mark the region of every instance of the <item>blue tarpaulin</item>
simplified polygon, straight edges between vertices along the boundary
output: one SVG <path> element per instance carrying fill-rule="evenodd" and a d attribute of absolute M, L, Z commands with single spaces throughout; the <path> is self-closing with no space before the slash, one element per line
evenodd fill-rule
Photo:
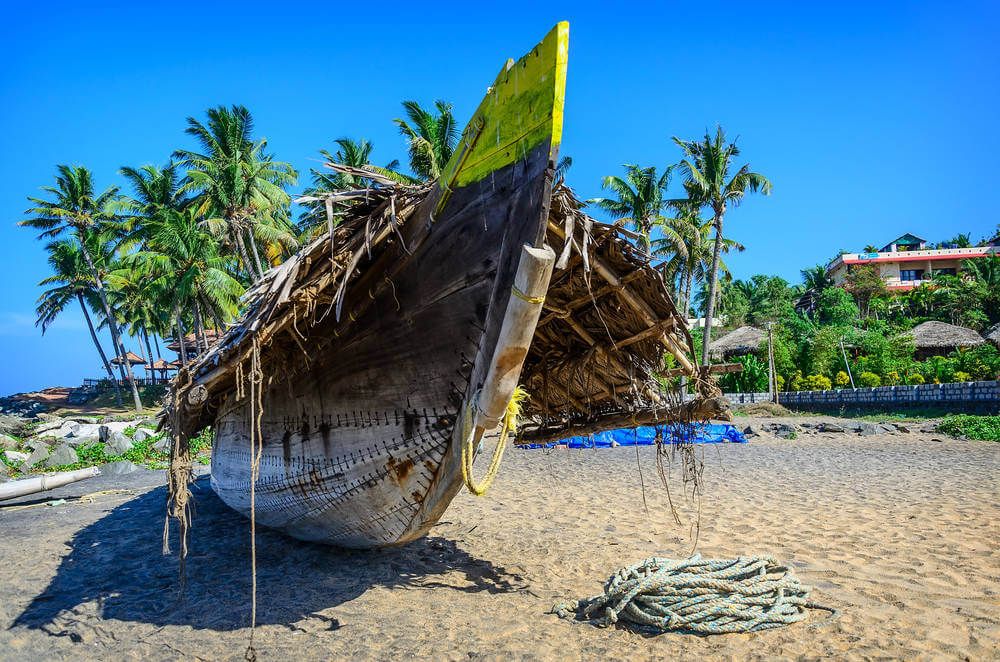
<path fill-rule="evenodd" d="M 527 449 L 552 448 L 558 445 L 565 445 L 571 448 L 597 448 L 610 447 L 616 444 L 621 446 L 654 445 L 658 430 L 665 443 L 679 443 L 683 441 L 691 443 L 747 443 L 745 436 L 733 426 L 726 424 L 694 423 L 689 425 L 667 426 L 642 426 L 635 428 L 612 430 L 584 436 L 577 436 L 544 444 L 531 444 L 519 446 Z"/>

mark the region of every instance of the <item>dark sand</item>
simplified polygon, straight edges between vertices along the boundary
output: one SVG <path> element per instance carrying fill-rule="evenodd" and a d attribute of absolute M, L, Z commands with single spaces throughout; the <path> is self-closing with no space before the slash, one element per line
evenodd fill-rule
<path fill-rule="evenodd" d="M 656 477 L 651 447 L 640 449 L 649 513 L 644 512 L 635 449 L 509 451 L 496 484 L 485 499 L 461 494 L 429 537 L 403 548 L 358 553 L 302 543 L 265 530 L 258 538 L 259 600 L 257 647 L 261 659 L 433 658 L 438 659 L 687 659 L 706 657 L 717 659 L 996 659 L 1000 654 L 1000 444 L 951 440 L 937 435 L 896 434 L 867 437 L 827 434 L 704 448 L 705 482 L 699 550 L 706 557 L 768 552 L 791 564 L 803 581 L 815 585 L 814 599 L 842 610 L 839 620 L 815 628 L 802 624 L 759 634 L 706 637 L 642 634 L 563 621 L 546 613 L 554 601 L 591 595 L 615 568 L 652 555 L 683 557 L 691 550 L 691 507 L 682 508 L 685 526 L 675 525 Z M 242 659 L 249 633 L 249 523 L 220 504 L 203 476 L 194 487 L 197 501 L 185 602 L 178 601 L 176 558 L 161 556 L 163 472 L 144 472 L 123 477 L 102 477 L 0 506 L 0 660 Z M 64 505 L 19 507 L 55 497 L 68 498 Z M 112 489 L 130 489 L 78 499 L 69 498 Z M 827 615 L 813 611 L 807 624 L 822 621 Z"/>

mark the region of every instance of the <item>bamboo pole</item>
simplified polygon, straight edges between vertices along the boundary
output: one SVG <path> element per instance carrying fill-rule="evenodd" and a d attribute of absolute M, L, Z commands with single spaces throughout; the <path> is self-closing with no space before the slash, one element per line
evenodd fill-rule
<path fill-rule="evenodd" d="M 97 466 L 78 470 L 34 477 L 0 484 L 0 501 L 19 497 L 53 489 L 70 483 L 101 475 Z"/>

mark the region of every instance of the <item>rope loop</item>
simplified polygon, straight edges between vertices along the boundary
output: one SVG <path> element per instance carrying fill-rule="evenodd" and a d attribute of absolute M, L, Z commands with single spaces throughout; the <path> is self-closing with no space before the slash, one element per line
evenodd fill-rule
<path fill-rule="evenodd" d="M 805 620 L 808 608 L 832 612 L 831 620 L 839 615 L 838 610 L 808 601 L 813 587 L 801 584 L 791 571 L 769 556 L 742 556 L 735 559 L 703 559 L 696 554 L 690 558 L 679 560 L 653 557 L 620 569 L 605 582 L 604 593 L 584 600 L 555 604 L 550 612 L 565 618 L 591 619 L 598 625 L 606 627 L 624 621 L 640 628 L 662 632 L 671 631 L 709 635 L 714 634 L 753 632 L 780 627 Z M 594 613 L 602 613 L 604 618 L 594 619 Z"/>

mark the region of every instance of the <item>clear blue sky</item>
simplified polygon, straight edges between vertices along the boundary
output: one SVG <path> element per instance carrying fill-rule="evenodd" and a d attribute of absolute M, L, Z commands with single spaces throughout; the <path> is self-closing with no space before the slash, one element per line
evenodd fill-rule
<path fill-rule="evenodd" d="M 7 7 L 0 31 L 0 146 L 0 236 L 6 260 L 0 300 L 0 394 L 54 385 L 72 385 L 99 373 L 99 362 L 75 310 L 42 337 L 33 324 L 37 282 L 46 275 L 45 256 L 30 230 L 14 227 L 38 187 L 50 183 L 57 163 L 83 164 L 94 170 L 99 187 L 118 183 L 119 166 L 162 162 L 185 141 L 184 119 L 216 104 L 248 105 L 276 155 L 307 172 L 319 150 L 340 136 L 367 137 L 375 143 L 378 163 L 406 155 L 394 125 L 402 99 L 450 99 L 464 122 L 506 57 L 524 53 L 559 19 L 571 21 L 571 44 L 563 152 L 576 161 L 568 179 L 583 197 L 598 195 L 601 176 L 620 172 L 621 163 L 664 166 L 678 158 L 669 136 L 695 138 L 718 122 L 739 139 L 746 160 L 774 181 L 774 195 L 750 200 L 728 216 L 729 233 L 749 247 L 730 262 L 738 278 L 765 271 L 796 281 L 799 269 L 827 260 L 839 249 L 884 243 L 907 230 L 933 241 L 969 231 L 978 240 L 1000 222 L 995 210 L 1000 96 L 1000 4 L 993 2 L 606 3 L 460 3 L 247 3 L 226 10 L 221 3 L 19 3 Z"/>

